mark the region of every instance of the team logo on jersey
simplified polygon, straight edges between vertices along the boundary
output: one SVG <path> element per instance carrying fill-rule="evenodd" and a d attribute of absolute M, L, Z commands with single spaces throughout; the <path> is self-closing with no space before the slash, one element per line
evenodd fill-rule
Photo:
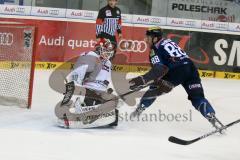
<path fill-rule="evenodd" d="M 118 9 L 116 12 L 119 16 L 120 12 Z"/>
<path fill-rule="evenodd" d="M 104 64 L 102 67 L 102 70 L 104 70 L 108 72 L 110 72 L 110 67 Z"/>
<path fill-rule="evenodd" d="M 111 10 L 106 10 L 106 16 L 108 17 L 112 16 Z"/>
<path fill-rule="evenodd" d="M 202 88 L 201 84 L 192 84 L 190 85 L 189 86 L 190 91 L 192 89 Z"/>

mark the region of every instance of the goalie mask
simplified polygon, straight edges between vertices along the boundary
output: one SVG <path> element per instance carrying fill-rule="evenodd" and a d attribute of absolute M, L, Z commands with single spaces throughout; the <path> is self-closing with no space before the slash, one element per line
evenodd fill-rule
<path fill-rule="evenodd" d="M 115 53 L 116 49 L 116 45 L 113 41 L 112 43 L 110 40 L 103 39 L 105 40 L 101 40 L 96 46 L 96 50 L 99 54 L 101 58 L 105 59 L 109 59 L 113 57 Z"/>

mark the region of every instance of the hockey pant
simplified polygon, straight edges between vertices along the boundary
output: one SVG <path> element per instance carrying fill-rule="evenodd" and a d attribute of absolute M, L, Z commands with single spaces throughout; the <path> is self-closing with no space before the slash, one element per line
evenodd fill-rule
<path fill-rule="evenodd" d="M 215 113 L 214 109 L 205 97 L 204 95 L 204 91 L 201 82 L 201 78 L 200 80 L 199 74 L 194 64 L 190 63 L 181 66 L 175 69 L 170 70 L 162 79 L 174 85 L 175 86 L 182 85 L 188 95 L 188 98 L 191 102 L 195 109 L 196 109 L 205 117 L 206 117 L 208 113 Z M 149 90 L 143 96 L 140 101 L 140 106 L 144 107 L 148 108 L 147 107 L 151 106 L 158 96 L 162 95 L 169 92 L 170 90 L 168 92 L 164 91 L 157 85 L 153 86 L 150 86 Z M 173 99 L 174 101 L 174 96 Z"/>

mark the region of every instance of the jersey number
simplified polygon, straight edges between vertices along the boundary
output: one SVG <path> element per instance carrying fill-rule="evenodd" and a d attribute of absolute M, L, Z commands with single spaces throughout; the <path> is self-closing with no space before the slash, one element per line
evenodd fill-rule
<path fill-rule="evenodd" d="M 151 58 L 152 65 L 153 64 L 155 64 L 160 62 L 160 60 L 158 56 L 157 55 Z"/>
<path fill-rule="evenodd" d="M 167 43 L 164 47 L 165 50 L 169 53 L 171 57 L 184 57 L 188 55 L 177 45 L 173 42 L 169 42 L 171 43 Z"/>

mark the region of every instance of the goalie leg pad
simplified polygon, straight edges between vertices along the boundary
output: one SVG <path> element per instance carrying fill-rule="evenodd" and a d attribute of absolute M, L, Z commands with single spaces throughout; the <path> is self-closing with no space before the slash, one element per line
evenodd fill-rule
<path fill-rule="evenodd" d="M 63 105 L 60 103 L 56 106 L 55 111 L 55 113 L 59 120 L 57 121 L 59 122 L 63 121 L 66 116 L 69 121 L 69 126 L 70 124 L 71 126 L 70 122 L 75 123 L 79 120 L 78 125 L 84 125 L 80 127 L 77 128 L 89 128 L 89 126 L 99 127 L 102 126 L 110 124 L 116 121 L 117 117 L 116 116 L 115 110 L 117 106 L 118 102 L 118 99 L 113 96 L 115 95 L 110 95 L 104 92 L 101 92 L 100 95 L 106 102 L 102 104 L 91 106 L 92 109 L 86 112 L 77 114 L 76 113 L 72 113 L 71 110 L 74 106 L 74 104 L 72 100 L 68 103 Z M 106 120 L 105 122 L 103 121 Z M 94 125 L 89 125 L 92 124 Z"/>
<path fill-rule="evenodd" d="M 63 119 L 66 118 L 70 121 L 76 121 L 80 120 L 80 121 L 84 120 L 85 116 L 84 118 L 84 115 L 79 115 L 81 114 L 75 115 L 77 114 L 73 114 L 70 112 L 70 108 L 72 108 L 74 104 L 72 100 L 70 100 L 69 103 L 68 103 L 64 105 L 61 104 L 61 102 L 58 103 L 55 108 L 55 114 L 59 119 Z"/>
<path fill-rule="evenodd" d="M 92 119 L 95 117 L 88 117 L 82 121 L 80 120 L 74 120 L 68 119 L 68 126 L 66 126 L 65 119 L 62 117 L 57 119 L 57 125 L 62 128 L 78 129 L 93 128 L 99 127 L 106 126 L 110 124 L 116 123 L 116 113 L 114 109 L 113 111 L 100 115 L 96 116 L 96 119 Z"/>

